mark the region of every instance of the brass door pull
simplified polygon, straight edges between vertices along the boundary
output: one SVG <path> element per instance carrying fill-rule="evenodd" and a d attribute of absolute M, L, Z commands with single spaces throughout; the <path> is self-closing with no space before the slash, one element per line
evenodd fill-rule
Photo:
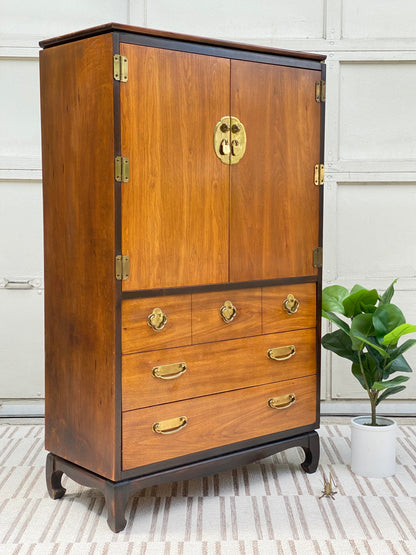
<path fill-rule="evenodd" d="M 278 361 L 283 361 L 288 359 L 295 355 L 296 349 L 294 345 L 284 346 L 280 347 L 272 348 L 267 351 L 267 355 L 270 359 Z"/>
<path fill-rule="evenodd" d="M 159 331 L 164 328 L 167 322 L 167 317 L 165 313 L 159 308 L 154 308 L 151 314 L 149 314 L 147 321 L 148 325 L 155 331 Z"/>
<path fill-rule="evenodd" d="M 237 314 L 237 310 L 236 308 L 232 303 L 232 302 L 227 300 L 223 303 L 225 304 L 220 308 L 220 314 L 225 323 L 229 323 L 234 320 Z"/>
<path fill-rule="evenodd" d="M 270 408 L 277 409 L 284 409 L 288 408 L 295 403 L 296 399 L 295 393 L 291 393 L 286 395 L 270 398 L 268 401 L 268 405 Z"/>
<path fill-rule="evenodd" d="M 293 294 L 288 294 L 287 298 L 283 301 L 283 307 L 285 311 L 289 314 L 293 314 L 296 313 L 299 307 L 299 301 L 295 298 Z"/>
<path fill-rule="evenodd" d="M 184 428 L 187 424 L 187 417 L 185 416 L 175 418 L 153 423 L 152 429 L 155 433 L 167 435 L 168 434 L 172 434 L 177 432 Z"/>
<path fill-rule="evenodd" d="M 215 125 L 214 136 L 214 149 L 217 156 L 223 163 L 228 165 L 237 164 L 245 154 L 247 140 L 244 125 L 235 116 L 225 116 Z"/>
<path fill-rule="evenodd" d="M 185 362 L 177 363 L 166 365 L 157 366 L 152 369 L 152 375 L 159 379 L 165 380 L 169 380 L 179 378 L 182 374 L 186 372 L 187 367 Z"/>

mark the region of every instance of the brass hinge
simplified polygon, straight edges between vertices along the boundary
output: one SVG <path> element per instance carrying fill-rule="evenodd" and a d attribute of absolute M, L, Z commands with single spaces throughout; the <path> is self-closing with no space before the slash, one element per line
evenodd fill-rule
<path fill-rule="evenodd" d="M 322 81 L 319 81 L 315 82 L 315 99 L 318 103 L 327 101 L 326 100 L 326 82 L 321 80 Z"/>
<path fill-rule="evenodd" d="M 115 266 L 116 280 L 126 280 L 129 278 L 130 264 L 129 257 L 127 256 L 121 255 L 117 255 L 115 261 Z"/>
<path fill-rule="evenodd" d="M 324 165 L 322 164 L 318 164 L 314 166 L 314 181 L 315 185 L 319 186 L 324 184 L 325 170 Z"/>
<path fill-rule="evenodd" d="M 322 247 L 318 247 L 313 250 L 313 267 L 317 268 L 321 268 L 323 263 L 323 251 Z"/>
<path fill-rule="evenodd" d="M 115 181 L 120 182 L 127 183 L 129 180 L 129 159 L 118 155 L 115 159 Z"/>
<path fill-rule="evenodd" d="M 124 82 L 128 82 L 128 60 L 126 57 L 119 55 L 113 55 L 114 65 L 114 79 L 118 81 Z"/>

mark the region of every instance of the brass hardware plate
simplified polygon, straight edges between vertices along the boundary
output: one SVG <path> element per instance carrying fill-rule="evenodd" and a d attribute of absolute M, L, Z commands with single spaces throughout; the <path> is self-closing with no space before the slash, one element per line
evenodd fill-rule
<path fill-rule="evenodd" d="M 114 75 L 114 79 L 118 81 L 124 82 L 128 82 L 128 60 L 126 57 L 118 55 L 114 55 L 113 59 Z"/>
<path fill-rule="evenodd" d="M 237 314 L 237 310 L 235 306 L 233 305 L 231 301 L 225 301 L 224 305 L 220 308 L 220 314 L 225 323 L 229 323 L 233 321 Z"/>
<path fill-rule="evenodd" d="M 179 377 L 187 371 L 187 367 L 185 362 L 176 363 L 167 365 L 163 365 L 152 368 L 152 375 L 158 379 L 167 380 L 175 379 Z"/>
<path fill-rule="evenodd" d="M 317 268 L 321 268 L 323 263 L 323 251 L 322 247 L 318 247 L 313 250 L 313 267 Z"/>
<path fill-rule="evenodd" d="M 285 311 L 289 314 L 295 314 L 297 311 L 299 307 L 299 301 L 295 298 L 293 294 L 288 294 L 287 298 L 283 301 L 283 307 Z"/>
<path fill-rule="evenodd" d="M 267 355 L 270 359 L 278 361 L 283 361 L 288 359 L 295 355 L 296 349 L 294 345 L 284 346 L 280 347 L 272 348 L 267 351 Z"/>
<path fill-rule="evenodd" d="M 289 394 L 271 398 L 268 401 L 268 405 L 270 408 L 277 409 L 284 409 L 288 408 L 295 403 L 296 399 L 296 397 L 294 393 L 289 393 Z"/>
<path fill-rule="evenodd" d="M 172 434 L 177 432 L 183 429 L 187 424 L 187 417 L 185 416 L 175 418 L 153 423 L 152 429 L 155 433 L 167 435 L 165 434 Z"/>
<path fill-rule="evenodd" d="M 129 180 L 129 159 L 125 157 L 117 156 L 115 159 L 115 181 L 120 182 L 127 183 Z"/>
<path fill-rule="evenodd" d="M 314 168 L 314 182 L 316 186 L 322 186 L 324 183 L 325 172 L 324 165 L 322 164 L 316 164 Z"/>
<path fill-rule="evenodd" d="M 118 255 L 115 260 L 115 269 L 116 279 L 119 280 L 127 280 L 129 277 L 130 263 L 129 258 L 128 256 Z"/>
<path fill-rule="evenodd" d="M 322 81 L 319 81 L 315 82 L 315 98 L 316 102 L 320 103 L 326 101 L 326 82 L 321 80 Z"/>
<path fill-rule="evenodd" d="M 156 332 L 162 330 L 165 326 L 167 322 L 167 316 L 160 308 L 156 307 L 157 308 L 154 308 L 151 314 L 149 314 L 147 321 L 148 325 Z"/>
<path fill-rule="evenodd" d="M 214 149 L 217 156 L 224 164 L 237 164 L 245 154 L 247 140 L 244 126 L 239 119 L 233 116 L 224 116 L 216 125 L 214 132 Z"/>

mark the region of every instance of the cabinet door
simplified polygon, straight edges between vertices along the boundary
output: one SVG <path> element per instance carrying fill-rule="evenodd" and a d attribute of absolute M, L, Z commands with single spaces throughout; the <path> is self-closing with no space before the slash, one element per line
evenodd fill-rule
<path fill-rule="evenodd" d="M 230 61 L 226 59 L 127 44 L 122 44 L 120 53 L 128 58 L 129 70 L 128 82 L 120 84 L 121 106 L 121 153 L 130 160 L 130 182 L 122 184 L 122 253 L 130 257 L 130 278 L 123 283 L 123 290 L 184 286 L 228 281 L 229 167 L 220 162 L 213 149 L 213 134 L 216 123 L 229 112 L 229 83 Z"/>
<path fill-rule="evenodd" d="M 321 77 L 318 71 L 232 60 L 231 65 L 231 113 L 244 124 L 247 137 L 246 153 L 239 163 L 231 167 L 230 277 L 230 281 L 237 281 L 313 275 L 318 271 L 313 267 L 313 249 L 318 246 L 319 226 L 319 187 L 314 185 L 314 165 L 319 163 L 320 149 L 320 106 L 315 100 L 315 82 Z"/>

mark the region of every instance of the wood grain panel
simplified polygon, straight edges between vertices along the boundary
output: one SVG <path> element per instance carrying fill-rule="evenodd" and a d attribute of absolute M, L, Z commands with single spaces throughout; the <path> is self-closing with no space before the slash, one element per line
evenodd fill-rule
<path fill-rule="evenodd" d="M 123 413 L 123 453 L 122 457 L 124 470 L 205 450 L 285 430 L 289 430 L 314 423 L 316 418 L 316 376 L 302 378 L 214 395 Z M 153 423 L 186 415 L 188 421 L 186 427 L 174 434 L 162 435 L 152 432 Z M 267 404 L 269 398 L 291 393 L 296 394 L 296 402 L 289 408 L 280 410 L 272 409 Z"/>
<path fill-rule="evenodd" d="M 121 88 L 121 130 L 122 154 L 130 159 L 130 180 L 122 187 L 122 211 L 123 215 L 122 244 L 123 254 L 130 256 L 130 278 L 123 282 L 123 290 L 184 286 L 228 281 L 229 167 L 221 163 L 213 150 L 213 134 L 216 123 L 229 112 L 229 60 L 161 49 L 122 44 L 121 53 L 129 59 L 129 80 Z"/>
<path fill-rule="evenodd" d="M 192 340 L 193 344 L 211 341 L 219 341 L 241 337 L 246 337 L 252 335 L 257 335 L 261 333 L 261 289 L 250 289 L 246 290 L 238 290 L 192 294 Z M 235 318 L 230 322 L 226 323 L 221 316 L 220 311 L 221 308 L 227 300 L 231 301 L 237 311 Z"/>
<path fill-rule="evenodd" d="M 124 411 L 154 405 L 200 396 L 264 384 L 309 375 L 316 373 L 316 336 L 315 329 L 283 333 L 181 348 L 168 349 L 124 356 L 122 364 L 122 395 Z M 173 364 L 185 361 L 188 369 L 178 378 L 166 380 L 153 377 L 152 370 L 155 366 Z M 296 354 L 286 361 L 275 361 L 267 357 L 267 349 L 295 344 Z"/>
<path fill-rule="evenodd" d="M 320 79 L 320 73 L 315 71 L 244 62 L 233 60 L 231 64 L 231 113 L 243 122 L 247 135 L 247 146 L 245 156 L 231 170 L 230 280 L 237 281 L 315 275 L 317 271 L 312 264 L 313 249 L 318 246 L 319 234 L 319 187 L 314 185 L 314 165 L 320 161 L 320 106 L 315 100 L 315 81 Z"/>
<path fill-rule="evenodd" d="M 45 394 L 45 446 L 49 451 L 110 479 L 115 479 L 117 468 L 115 377 L 115 287 L 114 264 L 115 249 L 113 84 L 112 73 L 112 36 L 106 35 L 51 48 L 40 53 L 40 78 L 41 86 L 45 284 L 45 361 L 46 371 Z"/>
<path fill-rule="evenodd" d="M 180 296 L 164 296 L 125 300 L 122 304 L 122 353 L 130 353 L 191 344 L 191 295 L 182 295 Z M 167 322 L 164 328 L 155 332 L 147 323 L 148 317 L 152 312 L 154 308 L 159 308 L 167 315 Z"/>
<path fill-rule="evenodd" d="M 316 326 L 316 283 L 308 283 L 306 284 L 294 284 L 279 286 L 266 287 L 262 289 L 262 329 L 263 333 L 273 333 L 282 331 L 309 328 Z M 298 311 L 293 314 L 288 314 L 283 307 L 283 303 L 289 294 L 293 294 L 299 302 Z"/>

